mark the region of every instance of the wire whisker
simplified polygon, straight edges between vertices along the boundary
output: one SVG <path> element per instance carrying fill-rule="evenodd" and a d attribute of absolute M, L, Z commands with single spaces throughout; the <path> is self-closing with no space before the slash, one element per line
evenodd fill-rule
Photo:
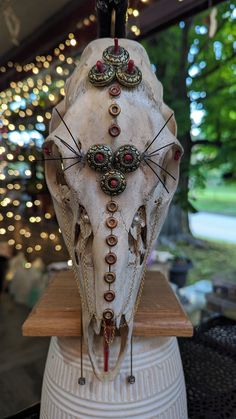
<path fill-rule="evenodd" d="M 71 131 L 63 118 L 59 112 L 57 108 L 55 108 L 56 111 L 61 120 L 67 129 L 73 141 L 79 152 L 80 154 L 81 150 L 81 144 L 79 141 L 80 147 L 78 145 Z"/>
<path fill-rule="evenodd" d="M 165 184 L 161 178 L 157 173 L 145 159 L 145 161 L 146 163 L 153 172 L 157 177 L 162 184 L 165 189 L 167 192 L 168 194 L 169 192 Z"/>
<path fill-rule="evenodd" d="M 157 138 L 166 126 L 171 118 L 173 117 L 174 113 L 172 113 L 163 126 L 159 131 L 152 141 L 151 142 L 146 148 L 144 151 L 144 153 L 147 151 Z"/>
<path fill-rule="evenodd" d="M 51 161 L 55 160 L 56 161 L 66 160 L 73 159 L 77 159 L 81 157 L 79 156 L 77 157 L 69 157 L 53 158 L 37 159 L 32 160 L 32 162 L 38 162 Z"/>
<path fill-rule="evenodd" d="M 167 147 L 175 144 L 175 142 L 171 142 L 173 143 L 169 143 L 151 152 L 150 154 L 146 154 L 145 157 L 148 157 L 153 156 L 159 153 L 157 153 L 157 152 Z"/>
<path fill-rule="evenodd" d="M 74 163 L 64 169 L 64 172 L 75 165 L 79 163 L 79 161 L 78 161 Z"/>
<path fill-rule="evenodd" d="M 168 171 L 157 163 L 149 158 L 146 159 L 149 160 L 149 161 L 157 166 L 166 173 L 174 180 L 176 181 L 176 178 Z"/>
<path fill-rule="evenodd" d="M 58 136 L 56 135 L 54 136 L 58 139 L 59 139 L 60 142 L 72 152 L 77 156 L 80 156 L 80 154 L 78 154 L 76 150 L 66 142 Z"/>

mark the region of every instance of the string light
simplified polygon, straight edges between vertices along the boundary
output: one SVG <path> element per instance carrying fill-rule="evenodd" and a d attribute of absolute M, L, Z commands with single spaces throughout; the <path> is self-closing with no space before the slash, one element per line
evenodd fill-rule
<path fill-rule="evenodd" d="M 26 262 L 28 263 L 24 263 L 26 264 L 24 265 L 26 269 L 30 269 L 32 265 L 30 264 L 32 263 Z"/>
<path fill-rule="evenodd" d="M 31 194 L 32 187 L 36 189 L 34 193 L 39 195 L 45 186 L 43 180 L 43 171 L 41 165 L 34 163 L 38 158 L 37 136 L 45 137 L 44 133 L 47 129 L 52 116 L 51 108 L 65 96 L 65 81 L 74 68 L 75 60 L 71 53 L 80 42 L 80 38 L 73 31 L 67 35 L 65 39 L 55 46 L 52 54 L 37 55 L 34 60 L 23 65 L 11 61 L 0 67 L 0 72 L 5 73 L 9 69 L 14 69 L 19 73 L 20 81 L 10 80 L 9 88 L 0 93 L 2 116 L 0 124 L 1 136 L 4 141 L 4 145 L 0 143 L 1 166 L 0 171 L 0 181 L 6 181 L 0 189 L 1 199 L 0 204 L 3 212 L 0 216 L 0 221 L 16 221 L 15 225 L 11 224 L 0 230 L 0 235 L 6 235 L 6 241 L 17 250 L 23 250 L 29 254 L 41 251 L 43 247 L 40 241 L 48 238 L 54 242 L 54 250 L 59 253 L 63 248 L 59 242 L 61 238 L 61 230 L 58 236 L 49 231 L 38 231 L 38 223 L 42 223 L 42 229 L 46 230 L 45 223 L 55 229 L 54 223 L 48 221 L 52 220 L 54 214 L 47 210 L 41 215 L 44 201 Z M 88 27 L 96 22 L 96 17 L 93 13 L 79 20 L 76 26 L 79 30 Z M 134 18 L 138 18 L 140 11 L 136 4 L 136 8 L 128 8 L 128 14 L 134 23 Z M 132 24 L 131 31 L 136 37 L 140 35 L 140 27 Z M 33 243 L 36 231 L 37 231 L 38 243 Z M 26 262 L 25 267 L 30 268 L 32 263 Z M 19 243 L 21 237 L 30 240 L 24 240 L 24 243 Z M 23 215 L 25 210 L 27 214 L 27 218 Z M 149 0 L 141 0 L 143 4 Z M 70 260 L 68 266 L 73 265 Z M 27 190 L 29 184 L 31 189 Z M 15 236 L 13 239 L 10 233 Z M 34 137 L 30 132 L 34 132 Z"/>

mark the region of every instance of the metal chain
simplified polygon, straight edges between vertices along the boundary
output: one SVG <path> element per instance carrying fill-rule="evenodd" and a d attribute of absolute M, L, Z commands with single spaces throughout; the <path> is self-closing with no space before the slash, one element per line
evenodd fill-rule
<path fill-rule="evenodd" d="M 107 326 L 105 321 L 103 321 L 104 335 L 105 340 L 109 347 L 111 345 L 114 339 L 115 335 L 116 326 L 112 325 L 108 326 L 112 331 L 111 337 L 110 335 L 108 339 L 107 332 Z"/>

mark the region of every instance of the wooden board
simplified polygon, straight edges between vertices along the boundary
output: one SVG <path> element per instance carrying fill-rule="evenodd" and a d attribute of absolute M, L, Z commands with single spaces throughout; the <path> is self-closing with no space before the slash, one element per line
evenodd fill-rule
<path fill-rule="evenodd" d="M 81 303 L 76 283 L 71 272 L 64 271 L 55 275 L 39 301 L 23 325 L 23 336 L 80 336 L 81 331 L 80 316 Z M 139 307 L 135 316 L 133 334 L 136 336 L 192 336 L 193 330 L 192 325 L 188 319 L 171 287 L 166 279 L 160 272 L 151 271 L 146 274 L 146 279 L 142 297 Z"/>

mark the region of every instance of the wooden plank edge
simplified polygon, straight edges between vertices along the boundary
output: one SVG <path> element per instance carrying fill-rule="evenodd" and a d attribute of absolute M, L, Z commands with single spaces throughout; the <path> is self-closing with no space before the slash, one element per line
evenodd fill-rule
<path fill-rule="evenodd" d="M 41 326 L 41 321 L 30 318 L 25 321 L 22 327 L 22 332 L 23 336 L 28 336 L 34 337 L 38 336 L 44 337 L 49 336 L 72 337 L 76 337 L 81 336 L 81 331 L 80 318 L 77 323 L 74 319 L 73 325 L 71 325 L 71 318 L 63 319 L 64 325 L 64 331 L 58 333 L 58 330 L 60 330 L 61 320 L 60 318 L 57 319 L 53 318 L 51 322 L 47 320 L 48 322 L 47 331 L 45 331 L 45 328 Z M 177 324 L 171 322 L 162 324 L 161 321 L 158 325 L 154 324 L 147 326 L 141 326 L 134 323 L 133 336 L 154 337 L 163 336 L 190 337 L 193 335 L 193 327 L 189 320 L 185 322 L 181 321 Z"/>

